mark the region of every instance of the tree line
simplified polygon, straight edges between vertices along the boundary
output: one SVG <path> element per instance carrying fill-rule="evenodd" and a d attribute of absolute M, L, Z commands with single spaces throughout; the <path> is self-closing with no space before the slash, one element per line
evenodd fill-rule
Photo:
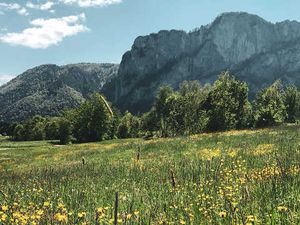
<path fill-rule="evenodd" d="M 65 111 L 60 117 L 46 118 L 38 116 L 18 124 L 13 128 L 13 139 L 17 141 L 30 140 L 60 140 L 61 144 L 65 144 L 73 142 L 89 142 L 120 138 L 151 137 L 151 136 L 170 137 L 181 135 L 190 135 L 205 132 L 273 126 L 281 124 L 285 122 L 294 123 L 300 120 L 300 92 L 295 85 L 283 86 L 280 81 L 276 81 L 270 86 L 258 92 L 251 103 L 248 98 L 248 85 L 244 82 L 238 80 L 227 71 L 222 73 L 216 81 L 211 85 L 202 86 L 198 81 L 184 81 L 180 86 L 178 91 L 173 90 L 170 86 L 161 86 L 158 91 L 152 108 L 146 113 L 136 116 L 127 111 L 123 115 L 108 103 L 103 96 L 97 93 L 90 96 L 81 106 L 76 109 Z"/>

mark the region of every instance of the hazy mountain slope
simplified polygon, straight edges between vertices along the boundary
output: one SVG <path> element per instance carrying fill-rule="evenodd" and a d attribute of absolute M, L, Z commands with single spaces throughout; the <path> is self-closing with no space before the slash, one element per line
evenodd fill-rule
<path fill-rule="evenodd" d="M 73 108 L 79 105 L 85 98 L 89 94 L 93 92 L 99 92 L 105 83 L 117 74 L 118 69 L 118 65 L 112 64 L 75 64 L 71 65 L 62 66 L 52 65 L 42 65 L 27 71 L 6 84 L 0 87 L 0 121 L 10 122 L 23 120 L 34 115 L 56 115 L 65 108 Z"/>
<path fill-rule="evenodd" d="M 270 84 L 277 78 L 282 78 L 286 81 L 295 83 L 299 85 L 299 70 L 300 62 L 298 58 L 299 53 L 298 42 L 300 35 L 300 23 L 293 21 L 286 21 L 274 24 L 266 21 L 258 16 L 245 13 L 224 13 L 218 17 L 210 24 L 194 31 L 189 33 L 174 30 L 161 32 L 137 38 L 130 51 L 126 52 L 123 56 L 118 75 L 104 86 L 104 91 L 111 101 L 123 110 L 129 109 L 135 112 L 144 111 L 148 109 L 158 87 L 166 82 L 176 88 L 184 80 L 199 80 L 203 83 L 213 82 L 221 71 L 229 69 L 238 77 L 249 82 L 251 94 L 263 87 Z"/>

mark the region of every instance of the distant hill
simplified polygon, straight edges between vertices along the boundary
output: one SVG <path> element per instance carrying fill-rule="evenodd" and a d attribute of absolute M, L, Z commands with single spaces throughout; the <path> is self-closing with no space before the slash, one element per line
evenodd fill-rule
<path fill-rule="evenodd" d="M 64 109 L 69 108 L 74 108 L 84 101 L 85 98 L 91 93 L 101 91 L 104 84 L 111 79 L 117 74 L 118 68 L 117 64 L 83 64 L 73 64 L 64 66 L 50 65 L 42 65 L 29 70 L 20 75 L 6 84 L 0 87 L 0 122 L 10 122 L 19 121 L 37 115 L 48 115 L 52 116 L 57 115 Z"/>
<path fill-rule="evenodd" d="M 219 73 L 225 70 L 230 70 L 236 77 L 249 83 L 250 91 L 250 96 L 254 96 L 257 91 L 269 85 L 279 77 L 283 82 L 296 84 L 300 88 L 300 23 L 293 21 L 286 21 L 274 24 L 266 21 L 258 16 L 242 12 L 238 13 L 225 13 L 220 15 L 210 24 L 188 33 L 184 31 L 173 30 L 169 31 L 161 31 L 157 33 L 139 37 L 135 40 L 131 50 L 125 53 L 122 59 L 118 75 L 105 85 L 104 92 L 110 101 L 114 103 L 122 110 L 128 109 L 134 112 L 142 112 L 148 110 L 154 98 L 155 93 L 160 85 L 168 84 L 177 89 L 182 80 L 198 80 L 203 84 L 215 81 Z"/>

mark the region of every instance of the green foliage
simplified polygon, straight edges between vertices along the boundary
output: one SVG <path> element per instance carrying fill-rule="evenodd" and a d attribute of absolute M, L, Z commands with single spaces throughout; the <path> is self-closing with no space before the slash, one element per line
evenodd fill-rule
<path fill-rule="evenodd" d="M 170 96 L 175 93 L 174 92 L 173 89 L 169 86 L 165 86 L 165 85 L 160 87 L 158 93 L 156 97 L 155 103 L 155 107 L 157 115 L 157 117 L 159 121 L 159 125 L 162 136 L 164 137 L 168 136 L 168 125 L 167 121 L 170 111 L 167 105 L 167 101 Z"/>
<path fill-rule="evenodd" d="M 117 136 L 120 138 L 131 138 L 138 137 L 140 132 L 141 123 L 140 118 L 137 117 L 132 115 L 130 112 L 126 111 L 120 122 L 119 126 L 118 127 Z"/>
<path fill-rule="evenodd" d="M 61 118 L 59 121 L 58 135 L 59 137 L 60 143 L 65 145 L 71 143 L 73 139 L 72 134 L 73 127 L 71 122 L 67 119 L 65 118 Z"/>
<path fill-rule="evenodd" d="M 111 121 L 110 126 L 108 133 L 108 137 L 109 141 L 110 139 L 114 139 L 118 138 L 117 136 L 118 128 L 120 121 L 120 115 L 115 112 L 114 111 L 114 116 L 113 116 Z"/>
<path fill-rule="evenodd" d="M 44 140 L 45 138 L 45 132 L 44 123 L 42 122 L 37 122 L 34 127 L 33 126 L 32 133 L 30 139 L 31 140 Z"/>
<path fill-rule="evenodd" d="M 160 89 L 156 99 L 155 108 L 157 115 L 157 120 L 159 121 L 160 129 L 162 136 L 167 137 L 165 136 L 187 135 L 192 134 L 199 133 L 206 129 L 206 126 L 208 119 L 206 111 L 203 108 L 203 104 L 206 99 L 207 95 L 209 91 L 209 87 L 202 87 L 198 81 L 192 81 L 188 82 L 184 82 L 181 84 L 179 92 L 175 92 L 169 87 L 163 87 Z"/>
<path fill-rule="evenodd" d="M 220 130 L 239 129 L 245 127 L 247 127 L 250 120 L 251 110 L 251 106 L 248 100 L 248 88 L 247 83 L 236 80 L 229 72 L 225 72 L 220 75 L 219 79 L 215 82 L 208 96 L 205 106 L 208 112 L 209 118 L 208 130 Z"/>
<path fill-rule="evenodd" d="M 59 137 L 59 122 L 60 118 L 44 118 L 40 116 L 36 116 L 31 119 L 27 120 L 22 123 L 15 126 L 13 134 L 13 139 L 19 141 L 24 140 L 28 141 L 35 140 L 57 140 Z"/>
<path fill-rule="evenodd" d="M 13 139 L 16 141 L 21 141 L 25 140 L 25 133 L 24 126 L 22 124 L 18 124 L 14 129 L 13 135 Z"/>
<path fill-rule="evenodd" d="M 207 129 L 208 117 L 206 110 L 203 107 L 206 100 L 211 89 L 210 84 L 203 87 L 201 85 L 198 81 L 189 81 L 191 82 L 184 81 L 180 86 L 179 92 L 181 100 L 180 99 L 181 105 L 179 113 L 183 120 L 181 133 L 188 135 L 200 133 Z"/>
<path fill-rule="evenodd" d="M 86 101 L 77 109 L 76 109 L 74 113 L 75 117 L 72 122 L 74 127 L 74 136 L 78 142 L 84 142 L 101 141 L 107 139 L 109 139 L 109 135 L 111 127 L 113 115 L 112 115 L 110 110 L 107 106 L 106 100 L 99 94 L 94 94 Z"/>
<path fill-rule="evenodd" d="M 48 120 L 45 125 L 45 129 L 46 139 L 49 140 L 55 140 L 59 139 L 59 122 L 60 118 L 55 117 L 53 118 L 48 119 Z"/>
<path fill-rule="evenodd" d="M 152 107 L 149 112 L 144 113 L 141 117 L 141 130 L 146 133 L 152 134 L 159 130 L 159 121 L 158 116 L 154 107 Z"/>
<path fill-rule="evenodd" d="M 295 85 L 291 85 L 285 88 L 283 99 L 284 99 L 284 104 L 286 109 L 287 115 L 286 121 L 288 122 L 292 122 L 292 123 L 296 122 L 296 120 L 300 118 L 300 93 Z"/>
<path fill-rule="evenodd" d="M 109 105 L 103 97 L 99 94 L 94 94 L 77 109 L 65 111 L 62 117 L 44 118 L 40 116 L 36 116 L 16 126 L 13 133 L 13 139 L 19 141 L 24 140 L 28 141 L 33 140 L 52 140 L 59 139 L 62 144 L 67 144 L 73 141 L 82 142 L 99 141 L 107 139 L 111 139 L 115 137 L 116 129 L 118 121 L 114 116 Z"/>
<path fill-rule="evenodd" d="M 13 124 L 2 122 L 0 122 L 0 135 L 2 135 L 7 136 L 5 135 L 12 136 L 13 134 L 14 129 L 16 125 L 17 124 L 11 123 Z"/>
<path fill-rule="evenodd" d="M 183 104 L 181 96 L 176 92 L 173 93 L 173 94 L 168 97 L 165 104 L 166 108 L 167 116 L 165 120 L 167 125 L 167 132 L 165 132 L 165 135 L 170 136 L 183 135 L 184 126 L 183 122 L 183 118 L 181 114 L 184 105 Z"/>
<path fill-rule="evenodd" d="M 282 86 L 280 81 L 275 81 L 271 86 L 260 91 L 256 96 L 254 102 L 254 108 L 255 110 L 254 115 L 255 123 L 256 127 L 271 126 L 283 123 L 287 117 L 286 108 L 284 104 L 284 93 L 282 89 Z"/>
<path fill-rule="evenodd" d="M 28 141 L 33 140 L 44 140 L 45 138 L 45 123 L 46 119 L 40 116 L 36 116 L 26 121 L 22 124 L 17 125 L 14 130 L 13 134 L 13 138 L 18 141 L 24 140 Z"/>
<path fill-rule="evenodd" d="M 117 110 L 112 111 L 112 108 L 102 95 L 98 94 L 94 94 L 76 109 L 65 111 L 61 118 L 45 118 L 38 116 L 26 121 L 20 125 L 15 127 L 13 138 L 16 140 L 27 140 L 60 139 L 62 143 L 67 143 L 72 140 L 78 142 L 92 142 L 118 138 L 127 138 L 155 136 L 167 137 L 197 134 L 207 131 L 211 131 L 239 129 L 256 126 L 261 127 L 270 126 L 283 123 L 284 121 L 291 122 L 296 122 L 300 117 L 300 96 L 299 92 L 295 86 L 288 86 L 284 92 L 279 80 L 269 87 L 258 93 L 253 103 L 253 108 L 248 99 L 248 87 L 246 83 L 235 79 L 229 72 L 223 72 L 211 87 L 211 85 L 202 86 L 198 81 L 186 81 L 181 84 L 179 90 L 175 92 L 170 86 L 162 86 L 158 91 L 155 102 L 150 111 L 139 117 L 126 112 L 122 118 Z M 62 132 L 66 132 L 66 138 Z"/>
<path fill-rule="evenodd" d="M 286 117 L 286 108 L 288 112 L 287 122 L 295 122 L 299 116 L 299 91 L 293 86 L 287 88 L 284 95 L 279 81 L 258 93 L 254 102 L 254 107 L 255 111 L 253 112 L 252 106 L 248 99 L 248 88 L 247 84 L 235 79 L 228 71 L 222 73 L 217 81 L 211 86 L 202 87 L 197 81 L 187 82 L 182 83 L 178 92 L 174 91 L 171 87 L 163 86 L 159 89 L 156 99 L 153 112 L 146 116 L 152 115 L 152 125 L 158 124 L 159 130 L 162 137 L 181 135 L 187 135 L 200 133 L 206 130 L 209 131 L 226 130 L 246 128 L 254 125 L 260 127 L 269 126 L 282 123 Z"/>

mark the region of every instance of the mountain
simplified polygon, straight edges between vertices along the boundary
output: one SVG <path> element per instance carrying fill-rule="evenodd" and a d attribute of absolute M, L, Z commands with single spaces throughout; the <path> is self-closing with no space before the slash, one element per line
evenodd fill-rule
<path fill-rule="evenodd" d="M 269 85 L 278 78 L 287 83 L 294 83 L 300 88 L 300 23 L 293 21 L 286 21 L 278 23 L 271 23 L 257 16 L 242 12 L 236 13 L 225 13 L 220 15 L 210 24 L 188 33 L 184 31 L 173 30 L 169 31 L 161 31 L 157 33 L 139 37 L 135 40 L 131 50 L 124 54 L 119 68 L 118 75 L 105 84 L 103 91 L 110 101 L 114 103 L 122 110 L 129 109 L 134 112 L 142 112 L 149 109 L 159 85 L 168 84 L 176 89 L 183 80 L 199 80 L 202 84 L 214 82 L 223 70 L 230 70 L 237 78 L 248 82 L 250 89 L 250 95 L 253 96 L 258 90 Z"/>
<path fill-rule="evenodd" d="M 145 36 L 138 37 L 134 42 L 131 50 L 124 54 L 120 65 L 112 64 L 76 64 L 63 66 L 49 65 L 43 65 L 27 71 L 8 83 L 0 87 L 0 122 L 6 122 L 19 121 L 37 114 L 42 115 L 57 115 L 62 109 L 77 107 L 91 92 L 101 92 L 122 111 L 128 110 L 135 113 L 143 112 L 149 109 L 153 101 L 158 88 L 163 84 L 168 84 L 176 89 L 183 80 L 199 80 L 202 84 L 214 82 L 222 71 L 229 70 L 239 79 L 248 82 L 251 97 L 261 89 L 269 85 L 277 79 L 281 79 L 284 83 L 293 83 L 300 87 L 300 23 L 295 21 L 285 21 L 277 23 L 271 23 L 257 16 L 242 12 L 221 14 L 212 23 L 189 32 L 175 30 L 163 31 Z"/>
<path fill-rule="evenodd" d="M 6 84 L 0 87 L 0 122 L 12 122 L 19 121 L 37 115 L 48 115 L 52 116 L 57 115 L 64 109 L 69 108 L 74 108 L 84 101 L 85 98 L 91 93 L 101 91 L 105 83 L 114 77 L 117 73 L 118 69 L 118 65 L 114 64 L 84 64 L 82 63 L 63 66 L 51 65 L 43 65 L 29 70 L 20 75 Z"/>

